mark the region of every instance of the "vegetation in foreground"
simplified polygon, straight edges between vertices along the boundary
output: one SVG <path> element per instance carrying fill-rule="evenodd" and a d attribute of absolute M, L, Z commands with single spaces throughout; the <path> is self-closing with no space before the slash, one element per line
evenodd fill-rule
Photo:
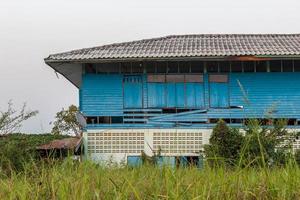
<path fill-rule="evenodd" d="M 87 162 L 79 163 L 69 160 L 62 163 L 45 164 L 41 163 L 37 163 L 27 164 L 26 169 L 18 174 L 14 170 L 8 175 L 1 174 L 0 183 L 0 199 L 281 199 L 300 199 L 300 168 L 294 165 L 288 165 L 283 168 L 261 169 L 263 168 L 246 168 L 227 170 L 224 168 L 214 168 L 206 167 L 200 171 L 198 168 L 180 168 L 158 167 L 151 165 L 144 165 L 136 168 L 132 168 L 116 166 L 105 167 Z"/>

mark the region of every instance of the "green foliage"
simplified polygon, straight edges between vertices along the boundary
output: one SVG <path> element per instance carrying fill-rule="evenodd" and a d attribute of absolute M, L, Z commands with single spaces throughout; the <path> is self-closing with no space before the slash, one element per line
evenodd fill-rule
<path fill-rule="evenodd" d="M 156 167 L 152 165 L 144 165 L 137 168 L 117 167 L 107 167 L 87 162 L 78 163 L 68 160 L 62 163 L 52 163 L 51 165 L 40 163 L 28 163 L 25 170 L 18 174 L 14 173 L 7 177 L 0 174 L 0 199 L 70 199 L 74 200 L 78 199 L 100 199 L 104 200 L 119 199 L 195 199 L 272 199 L 284 200 L 299 199 L 300 193 L 300 169 L 296 167 L 276 168 L 263 170 L 250 168 L 225 170 L 225 168 L 206 168 L 202 170 L 193 167 L 176 169 L 167 167 Z"/>
<path fill-rule="evenodd" d="M 13 108 L 13 104 L 12 101 L 9 101 L 8 103 L 8 107 L 6 111 L 0 111 L 0 135 L 3 135 L 13 133 L 18 130 L 21 126 L 23 122 L 34 116 L 38 114 L 38 111 L 33 111 L 27 110 L 27 107 L 25 102 L 19 112 Z"/>
<path fill-rule="evenodd" d="M 36 152 L 36 147 L 42 144 L 47 143 L 55 139 L 65 138 L 67 136 L 57 136 L 49 134 L 40 134 L 42 135 L 34 134 L 19 134 L 11 134 L 0 136 L 0 168 L 7 170 L 14 170 L 18 171 L 23 170 L 24 164 L 32 160 L 36 160 L 38 158 Z"/>
<path fill-rule="evenodd" d="M 261 121 L 254 119 L 246 121 L 246 126 L 243 133 L 239 130 L 228 127 L 224 121 L 220 120 L 214 128 L 210 140 L 210 144 L 204 146 L 204 151 L 208 164 L 216 166 L 224 165 L 227 166 L 232 166 L 236 165 L 240 167 L 255 166 L 265 167 L 278 166 L 283 166 L 294 160 L 292 152 L 292 144 L 297 136 L 297 134 L 286 131 L 286 120 L 269 120 L 269 123 L 273 126 L 263 126 Z"/>
<path fill-rule="evenodd" d="M 241 154 L 240 164 L 244 166 L 249 165 L 255 165 L 263 167 L 279 165 L 285 165 L 292 156 L 291 154 L 292 146 L 291 146 L 294 139 L 293 133 L 289 133 L 285 128 L 286 124 L 286 120 L 276 120 L 274 121 L 270 120 L 270 123 L 274 126 L 263 126 L 260 120 L 254 119 L 248 121 L 245 130 L 246 131 L 245 138 L 245 142 Z"/>
<path fill-rule="evenodd" d="M 217 124 L 214 128 L 211 136 L 209 141 L 210 143 L 209 145 L 205 145 L 204 150 L 205 155 L 210 164 L 221 164 L 222 162 L 226 164 L 227 165 L 234 165 L 236 164 L 239 157 L 239 153 L 243 143 L 243 135 L 236 129 L 228 127 L 226 123 L 222 120 L 219 120 Z"/>
<path fill-rule="evenodd" d="M 79 124 L 76 119 L 76 113 L 78 112 L 78 108 L 74 105 L 72 105 L 66 110 L 63 109 L 56 114 L 54 123 L 52 124 L 54 125 L 52 129 L 51 133 L 57 135 L 66 133 L 67 134 L 73 135 L 80 136 L 80 128 Z"/>

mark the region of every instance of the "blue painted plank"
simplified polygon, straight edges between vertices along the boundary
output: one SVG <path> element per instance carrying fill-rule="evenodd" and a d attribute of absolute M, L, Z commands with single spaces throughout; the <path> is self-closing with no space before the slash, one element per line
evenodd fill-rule
<path fill-rule="evenodd" d="M 175 95 L 176 103 L 176 107 L 179 108 L 184 108 L 185 106 L 185 88 L 184 83 L 176 83 L 176 97 Z"/>
<path fill-rule="evenodd" d="M 163 83 L 148 83 L 148 107 L 151 108 L 159 108 L 166 107 L 166 98 L 165 93 L 166 95 L 165 88 L 165 84 Z"/>
<path fill-rule="evenodd" d="M 229 107 L 229 94 L 228 83 L 219 83 L 211 82 L 210 85 L 210 107 L 219 108 L 224 108 Z"/>
<path fill-rule="evenodd" d="M 124 81 L 124 108 L 142 108 L 143 106 L 143 88 L 142 77 L 136 76 L 130 76 L 132 77 L 123 78 L 127 81 Z"/>
<path fill-rule="evenodd" d="M 203 108 L 204 106 L 204 91 L 203 84 L 201 83 L 186 83 L 186 107 L 189 108 Z"/>

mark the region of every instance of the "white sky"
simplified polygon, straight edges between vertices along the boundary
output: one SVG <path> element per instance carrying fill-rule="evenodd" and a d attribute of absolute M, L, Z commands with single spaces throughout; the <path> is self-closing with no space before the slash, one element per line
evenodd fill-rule
<path fill-rule="evenodd" d="M 39 110 L 39 115 L 24 124 L 22 131 L 38 133 L 50 131 L 52 126 L 48 125 L 58 110 L 71 104 L 78 104 L 78 92 L 76 88 L 62 77 L 58 79 L 52 69 L 44 64 L 43 58 L 47 57 L 50 53 L 56 53 L 79 48 L 96 46 L 111 43 L 163 36 L 173 34 L 208 33 L 300 33 L 300 0 L 286 0 L 282 1 L 272 0 L 211 0 L 207 1 L 179 0 L 67 0 L 0 0 L 0 110 L 5 110 L 8 102 L 11 98 L 18 108 L 25 101 L 30 108 Z"/>

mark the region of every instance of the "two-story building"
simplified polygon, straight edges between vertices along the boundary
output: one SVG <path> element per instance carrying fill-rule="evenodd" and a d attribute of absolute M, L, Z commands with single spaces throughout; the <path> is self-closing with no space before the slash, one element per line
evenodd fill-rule
<path fill-rule="evenodd" d="M 290 128 L 298 128 L 300 124 L 300 34 L 200 34 L 198 35 L 178 35 L 113 44 L 76 50 L 51 55 L 44 61 L 57 72 L 61 74 L 79 89 L 80 109 L 87 119 L 87 126 L 84 132 L 86 155 L 96 160 L 108 160 L 136 162 L 143 151 L 149 155 L 160 150 L 163 156 L 167 157 L 171 162 L 175 162 L 175 157 L 185 157 L 190 159 L 197 156 L 209 139 L 212 128 L 220 117 L 232 126 L 242 127 L 246 119 L 255 118 L 268 122 L 268 118 L 282 118 L 287 119 Z M 300 141 L 294 147 L 300 147 Z"/>

